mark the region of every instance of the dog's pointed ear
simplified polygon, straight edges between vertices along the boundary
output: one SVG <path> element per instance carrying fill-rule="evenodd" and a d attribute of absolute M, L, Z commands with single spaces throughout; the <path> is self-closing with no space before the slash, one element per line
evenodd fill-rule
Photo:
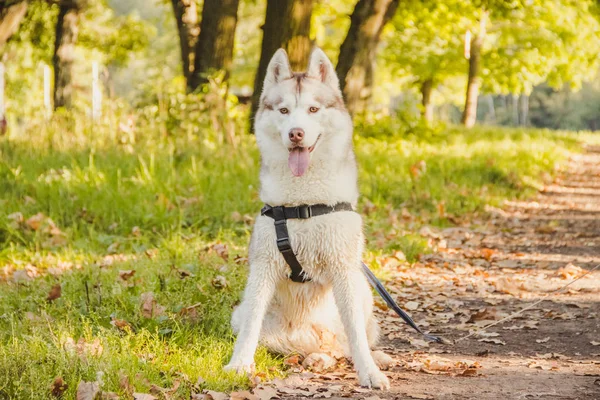
<path fill-rule="evenodd" d="M 269 63 L 263 86 L 263 91 L 284 80 L 292 77 L 292 73 L 291 68 L 288 57 L 286 52 L 283 48 L 279 48 L 273 56 Z"/>
<path fill-rule="evenodd" d="M 307 74 L 309 76 L 320 80 L 331 87 L 339 90 L 339 81 L 332 63 L 323 51 L 319 48 L 315 47 L 310 56 Z"/>

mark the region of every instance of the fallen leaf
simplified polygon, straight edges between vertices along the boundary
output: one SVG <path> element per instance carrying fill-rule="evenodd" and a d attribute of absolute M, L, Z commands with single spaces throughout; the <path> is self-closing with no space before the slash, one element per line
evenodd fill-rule
<path fill-rule="evenodd" d="M 420 304 L 419 302 L 414 301 L 410 301 L 404 304 L 405 308 L 411 311 L 417 310 L 419 308 Z"/>
<path fill-rule="evenodd" d="M 134 388 L 129 378 L 130 377 L 126 375 L 124 371 L 120 371 L 119 374 L 119 387 L 126 393 L 131 396 L 134 390 Z"/>
<path fill-rule="evenodd" d="M 212 399 L 213 400 L 228 400 L 229 398 L 229 396 L 225 393 L 214 391 L 208 390 L 204 390 L 203 393 L 209 396 L 209 398 L 208 400 Z"/>
<path fill-rule="evenodd" d="M 110 324 L 114 326 L 119 329 L 127 332 L 127 331 L 131 332 L 132 330 L 131 325 L 126 321 L 122 319 L 119 319 L 112 317 Z"/>
<path fill-rule="evenodd" d="M 590 343 L 594 346 L 600 346 L 600 342 L 596 341 L 591 341 Z"/>
<path fill-rule="evenodd" d="M 100 398 L 100 388 L 98 382 L 87 382 L 81 381 L 77 387 L 76 400 L 96 400 Z"/>
<path fill-rule="evenodd" d="M 43 213 L 39 213 L 29 218 L 25 221 L 25 225 L 31 229 L 35 231 L 39 230 L 42 224 L 46 219 L 47 218 Z"/>
<path fill-rule="evenodd" d="M 227 246 L 223 244 L 216 244 L 212 245 L 211 250 L 215 252 L 218 256 L 222 258 L 226 261 L 228 261 L 229 255 Z"/>
<path fill-rule="evenodd" d="M 55 284 L 51 289 L 47 297 L 47 301 L 53 301 L 61 297 L 62 291 L 61 285 L 59 284 Z"/>
<path fill-rule="evenodd" d="M 306 369 L 311 370 L 315 372 L 322 372 L 329 369 L 334 367 L 336 364 L 336 360 L 332 357 L 326 354 L 322 353 L 311 353 L 306 357 L 302 363 L 302 366 Z"/>
<path fill-rule="evenodd" d="M 54 397 L 61 397 L 63 393 L 67 390 L 68 386 L 61 376 L 59 376 L 54 379 L 50 389 L 51 393 Z"/>
<path fill-rule="evenodd" d="M 258 396 L 260 400 L 269 400 L 273 398 L 277 398 L 278 397 L 277 392 L 277 390 L 271 387 L 259 386 L 261 387 L 254 388 L 253 393 Z"/>
<path fill-rule="evenodd" d="M 230 395 L 229 399 L 232 400 L 260 400 L 260 397 L 254 394 L 253 394 L 246 390 L 247 391 L 231 392 Z"/>
<path fill-rule="evenodd" d="M 157 397 L 154 396 L 150 394 L 144 393 L 133 393 L 133 399 L 136 400 L 157 400 Z"/>
<path fill-rule="evenodd" d="M 128 280 L 135 275 L 136 271 L 137 270 L 120 270 L 119 273 L 119 278 L 123 280 L 123 281 L 127 281 Z"/>
<path fill-rule="evenodd" d="M 226 287 L 227 287 L 228 284 L 226 279 L 224 276 L 220 275 L 217 275 L 212 281 L 212 286 L 218 289 L 222 289 Z"/>
<path fill-rule="evenodd" d="M 153 292 L 145 292 L 140 295 L 141 307 L 140 305 L 142 315 L 146 318 L 153 318 L 157 316 L 164 315 L 165 307 L 158 304 L 154 297 Z"/>
<path fill-rule="evenodd" d="M 549 341 L 550 339 L 550 337 L 547 337 L 543 339 L 538 339 L 537 338 L 536 343 L 545 343 Z"/>

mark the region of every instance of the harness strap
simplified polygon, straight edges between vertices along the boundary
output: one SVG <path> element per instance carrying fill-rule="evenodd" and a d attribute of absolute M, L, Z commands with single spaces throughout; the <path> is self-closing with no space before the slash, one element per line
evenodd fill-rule
<path fill-rule="evenodd" d="M 286 262 L 291 267 L 291 273 L 289 277 L 293 282 L 301 283 L 310 281 L 293 251 L 291 244 L 287 227 L 287 219 L 305 219 L 330 213 L 340 211 L 354 211 L 350 203 L 339 203 L 333 206 L 321 204 L 315 205 L 304 205 L 292 207 L 276 206 L 265 205 L 261 211 L 261 215 L 267 216 L 274 219 L 277 242 L 277 247 L 282 254 Z"/>

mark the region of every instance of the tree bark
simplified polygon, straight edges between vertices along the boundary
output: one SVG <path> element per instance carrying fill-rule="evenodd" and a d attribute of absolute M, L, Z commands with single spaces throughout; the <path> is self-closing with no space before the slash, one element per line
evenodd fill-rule
<path fill-rule="evenodd" d="M 199 35 L 195 51 L 194 70 L 191 76 L 191 89 L 195 90 L 201 85 L 208 82 L 208 75 L 217 71 L 224 71 L 225 75 L 224 79 L 227 80 L 232 63 L 235 33 L 237 22 L 237 16 L 239 0 L 205 0 L 202 13 L 202 18 Z"/>
<path fill-rule="evenodd" d="M 9 5 L 7 4 L 0 5 L 0 46 L 3 46 L 8 40 L 18 29 L 26 13 L 28 6 L 27 2 L 23 1 Z"/>
<path fill-rule="evenodd" d="M 268 63 L 276 50 L 283 47 L 288 54 L 292 70 L 298 71 L 306 68 L 311 47 L 310 32 L 311 19 L 314 0 L 268 0 L 264 25 L 262 26 L 263 34 L 260 59 L 254 83 L 251 108 L 251 122 L 257 110 Z"/>
<path fill-rule="evenodd" d="M 55 40 L 55 45 L 53 57 L 54 75 L 54 110 L 60 107 L 71 108 L 72 104 L 73 87 L 72 82 L 72 72 L 75 55 L 75 46 L 78 35 L 79 9 L 75 2 L 62 2 L 59 7 L 59 13 L 56 25 Z"/>
<path fill-rule="evenodd" d="M 186 86 L 188 91 L 192 91 L 191 78 L 194 68 L 195 55 L 194 50 L 199 37 L 200 30 L 196 0 L 172 0 L 173 9 L 176 20 L 179 37 L 180 49 L 182 61 L 183 73 L 186 80 Z"/>
<path fill-rule="evenodd" d="M 519 97 L 519 125 L 522 126 L 527 126 L 528 124 L 529 102 L 529 96 L 525 94 L 521 94 Z"/>
<path fill-rule="evenodd" d="M 461 121 L 465 127 L 470 128 L 475 124 L 477 115 L 477 105 L 479 92 L 481 81 L 480 77 L 481 63 L 481 50 L 486 33 L 487 12 L 484 12 L 480 21 L 480 29 L 478 33 L 474 35 L 471 41 L 469 63 L 469 68 L 467 88 L 465 104 Z"/>
<path fill-rule="evenodd" d="M 377 46 L 380 40 L 381 33 L 385 25 L 393 16 L 399 4 L 399 0 L 359 0 L 351 16 L 351 24 L 347 35 L 341 46 L 336 71 L 340 80 L 341 88 L 345 98 L 348 109 L 351 113 L 355 113 L 363 109 L 372 93 L 373 73 Z"/>
<path fill-rule="evenodd" d="M 421 86 L 422 102 L 422 107 L 421 114 L 425 121 L 429 123 L 433 121 L 433 105 L 431 102 L 432 98 L 433 84 L 433 79 L 428 79 L 423 82 Z"/>

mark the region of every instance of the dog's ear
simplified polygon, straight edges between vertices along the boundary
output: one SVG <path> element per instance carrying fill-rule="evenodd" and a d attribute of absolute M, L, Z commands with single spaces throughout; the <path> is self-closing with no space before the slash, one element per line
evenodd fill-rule
<path fill-rule="evenodd" d="M 319 79 L 324 83 L 335 89 L 339 90 L 339 81 L 332 63 L 323 51 L 319 48 L 315 47 L 311 54 L 309 61 L 307 73 L 308 76 Z"/>
<path fill-rule="evenodd" d="M 273 56 L 269 63 L 263 86 L 263 91 L 284 80 L 292 77 L 292 73 L 288 58 L 286 51 L 281 47 Z"/>

